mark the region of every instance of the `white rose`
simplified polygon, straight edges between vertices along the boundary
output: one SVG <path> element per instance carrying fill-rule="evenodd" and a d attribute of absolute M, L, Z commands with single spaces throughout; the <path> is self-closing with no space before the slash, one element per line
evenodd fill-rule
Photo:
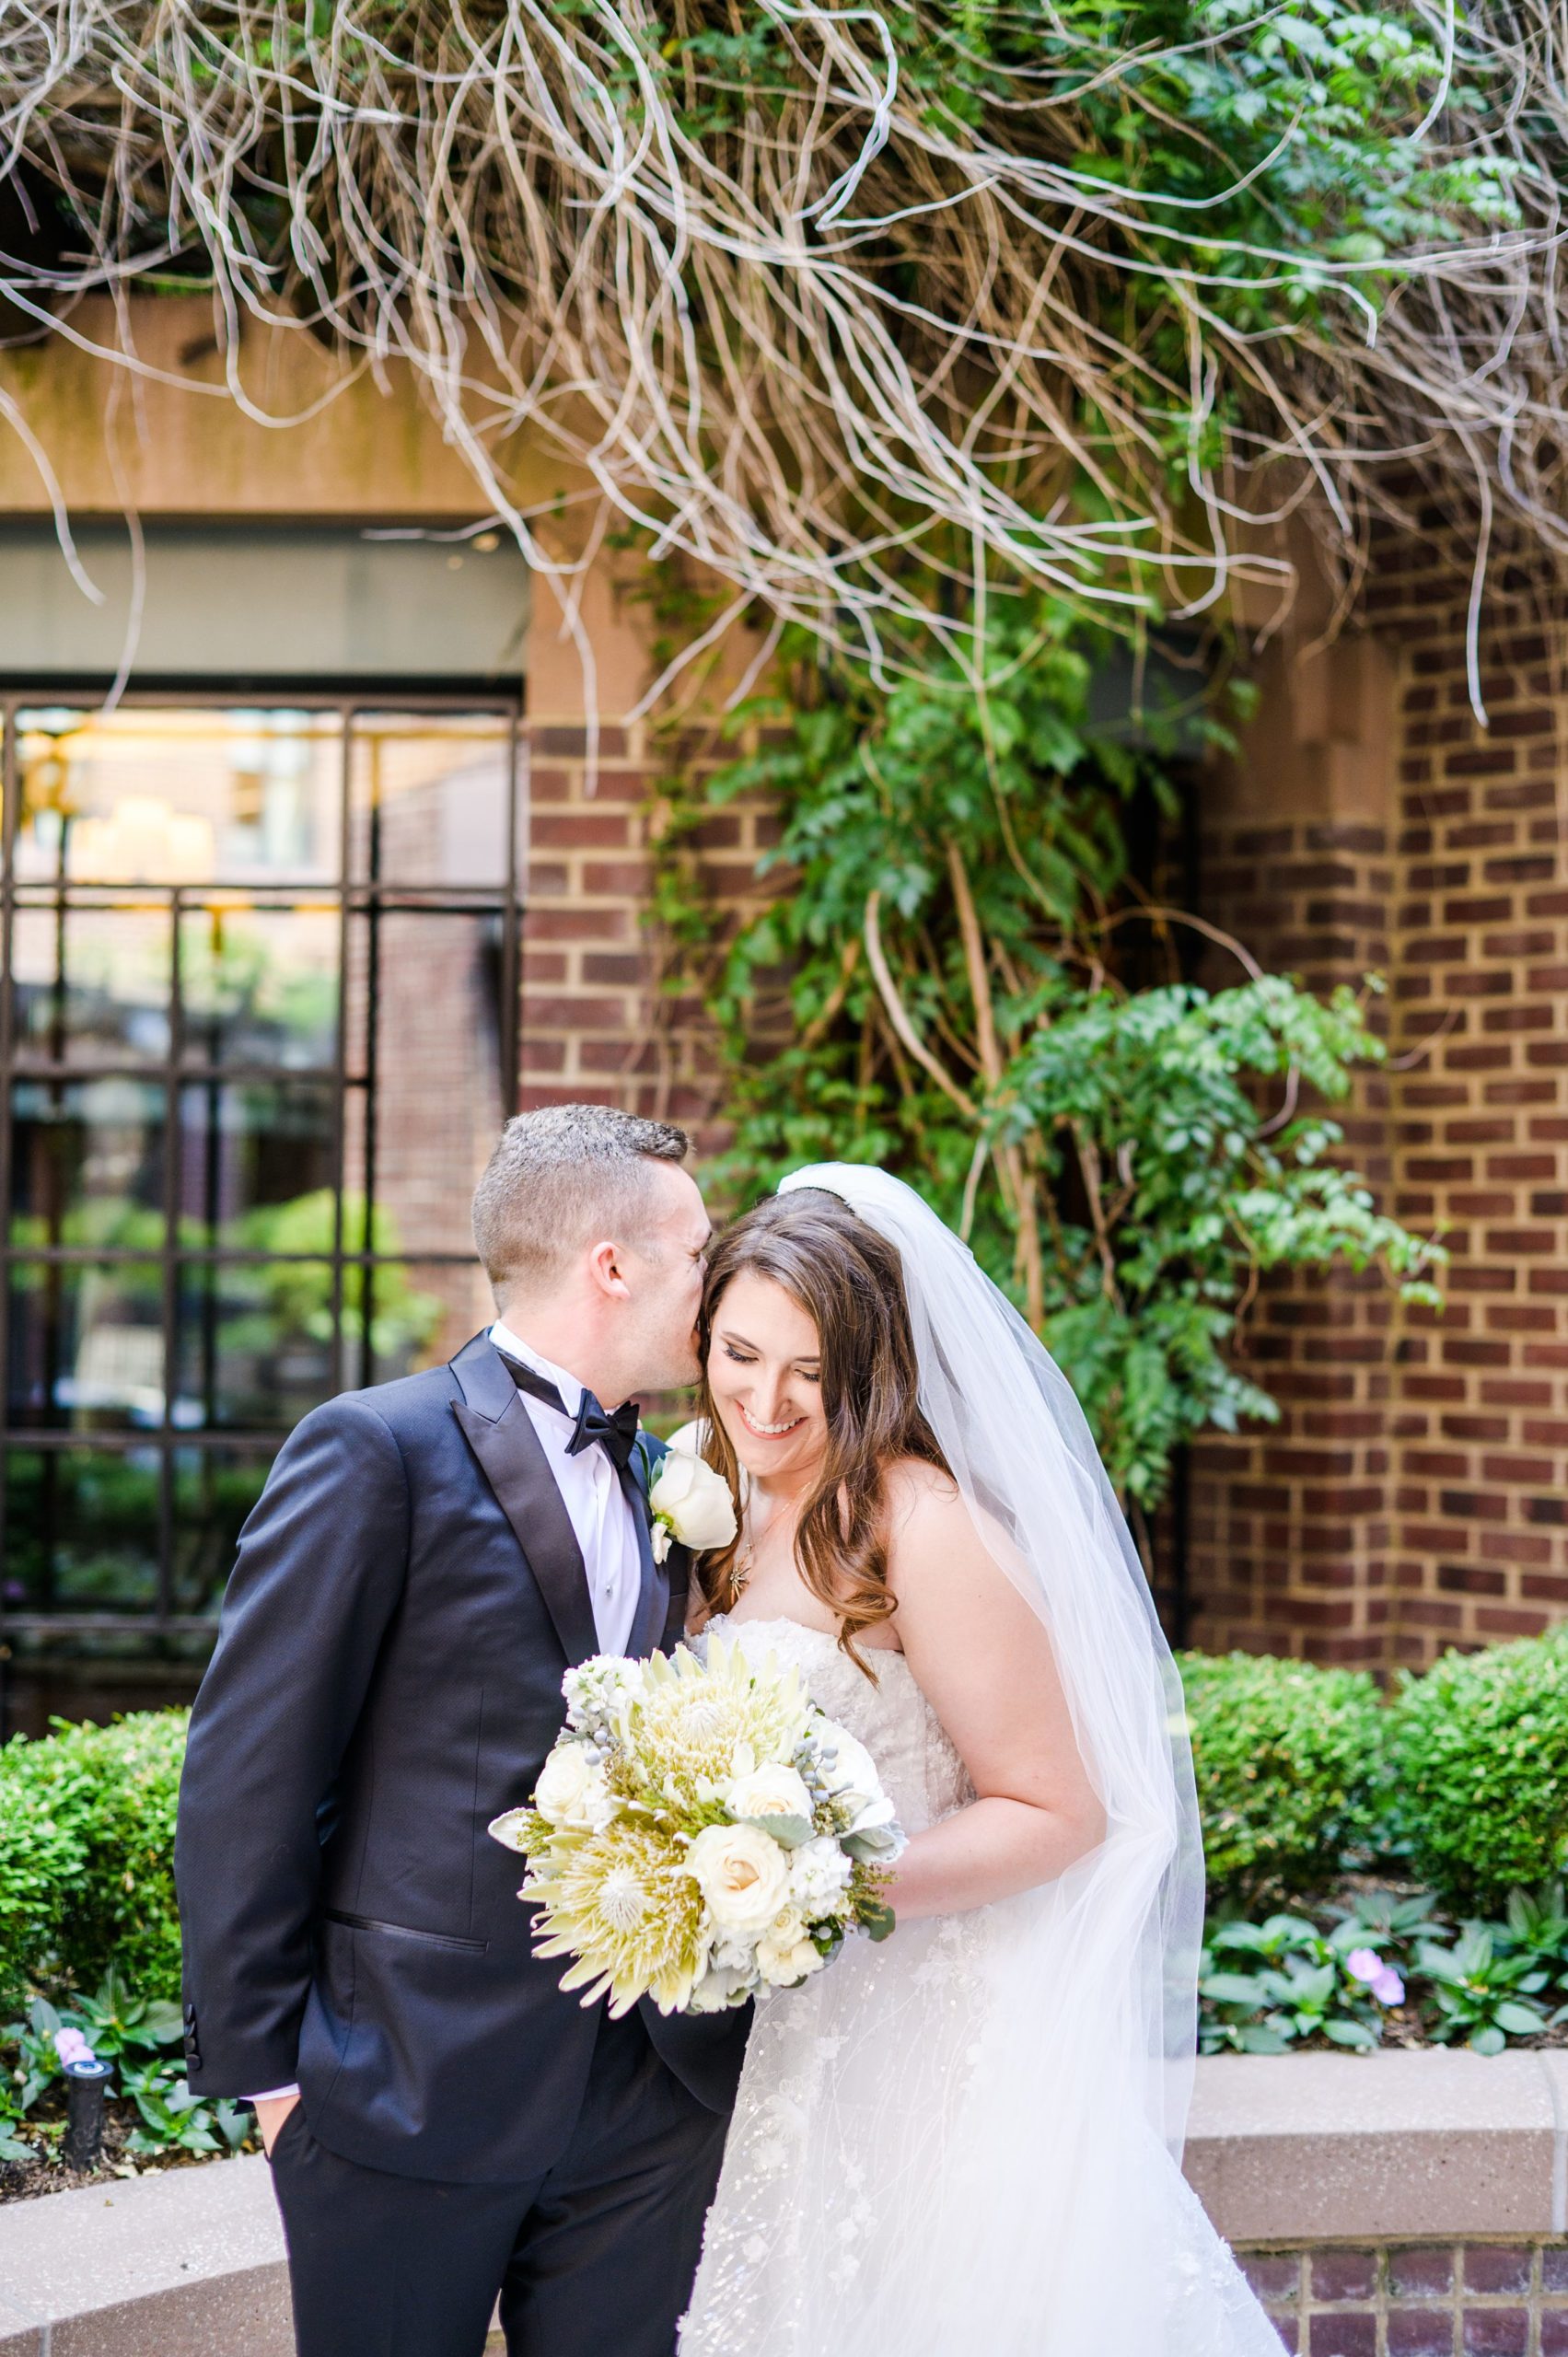
<path fill-rule="evenodd" d="M 683 1545 L 699 1551 L 727 1546 L 736 1535 L 738 1526 L 732 1496 L 725 1480 L 696 1455 L 672 1448 L 667 1452 L 650 1489 L 649 1502 L 654 1519 Z"/>
<path fill-rule="evenodd" d="M 801 1819 L 809 1827 L 812 1817 L 812 1799 L 801 1777 L 792 1766 L 781 1763 L 766 1763 L 749 1773 L 738 1773 L 724 1794 L 725 1803 L 736 1818 L 762 1818 L 776 1817 Z"/>
<path fill-rule="evenodd" d="M 573 1830 L 594 1830 L 601 1824 L 609 1807 L 609 1794 L 602 1770 L 588 1761 L 584 1747 L 575 1742 L 560 1743 L 548 1757 L 540 1772 L 534 1798 L 534 1808 L 553 1826 Z"/>
<path fill-rule="evenodd" d="M 794 1908 L 783 1910 L 758 1942 L 756 1954 L 758 1968 L 765 1981 L 774 1987 L 792 1986 L 820 1968 L 824 1960 L 812 1941 L 807 1936 L 802 1918 Z"/>
<path fill-rule="evenodd" d="M 787 1855 L 767 1834 L 749 1825 L 707 1827 L 692 1840 L 688 1854 L 688 1870 L 699 1885 L 715 1925 L 722 1932 L 761 1932 L 781 1910 L 788 1890 Z"/>

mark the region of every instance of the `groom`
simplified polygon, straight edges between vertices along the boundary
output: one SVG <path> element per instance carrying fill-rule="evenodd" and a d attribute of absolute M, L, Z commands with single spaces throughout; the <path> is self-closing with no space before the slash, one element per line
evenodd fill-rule
<path fill-rule="evenodd" d="M 690 2289 L 742 2056 L 746 2014 L 662 2019 L 649 2007 L 616 2022 L 559 1991 L 560 1965 L 534 1959 L 516 1857 L 486 1835 L 490 1819 L 528 1799 L 563 1718 L 563 1673 L 597 1651 L 643 1654 L 678 1640 L 684 1622 L 686 1557 L 654 1562 L 646 1494 L 651 1448 L 627 1399 L 694 1379 L 694 1327 L 709 1226 L 679 1129 L 601 1108 L 565 1105 L 510 1121 L 474 1196 L 474 1232 L 502 1318 L 441 1368 L 330 1401 L 294 1431 L 241 1537 L 216 1648 L 195 1706 L 180 1800 L 177 1866 L 186 1950 L 185 2051 L 192 2091 L 256 2101 L 286 2234 L 300 2357 L 479 2357 L 498 2293 L 511 2357 L 668 2357 Z"/>

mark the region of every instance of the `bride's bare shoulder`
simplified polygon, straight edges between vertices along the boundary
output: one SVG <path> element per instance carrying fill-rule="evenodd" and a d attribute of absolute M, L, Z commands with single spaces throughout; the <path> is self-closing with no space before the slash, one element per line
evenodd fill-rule
<path fill-rule="evenodd" d="M 887 1542 L 893 1556 L 947 1543 L 959 1530 L 972 1535 L 972 1527 L 957 1485 L 945 1469 L 920 1458 L 903 1457 L 889 1467 L 884 1476 L 887 1504 Z"/>

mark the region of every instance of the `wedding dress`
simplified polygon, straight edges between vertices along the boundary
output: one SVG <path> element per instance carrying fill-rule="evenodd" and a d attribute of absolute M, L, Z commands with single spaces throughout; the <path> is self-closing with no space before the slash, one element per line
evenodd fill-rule
<path fill-rule="evenodd" d="M 1136 1555 L 1074 1396 L 1037 1339 L 955 1237 L 914 1192 L 881 1170 L 833 1163 L 795 1172 L 783 1185 L 834 1191 L 898 1246 L 919 1367 L 921 1406 L 988 1551 L 1046 1625 L 1081 1755 L 1107 1816 L 1101 1845 L 1044 1887 L 973 1911 L 901 1925 L 880 1945 L 856 1937 L 819 1976 L 760 2003 L 679 2357 L 1280 2357 L 1280 2340 L 1179 2172 L 1179 2153 L 1195 2040 L 1195 1980 L 1202 1916 L 1202 1849 L 1181 1690 Z M 797 1666 L 817 1704 L 866 1745 L 912 1836 L 974 1797 L 963 1766 L 902 1655 L 878 1647 L 873 1681 L 824 1633 L 795 1620 L 715 1620 L 752 1656 Z"/>
<path fill-rule="evenodd" d="M 1085 2172 L 1123 2177 L 1126 2245 L 1121 2282 L 1086 2281 L 1074 2255 L 1074 2155 L 1051 2153 L 1049 2115 L 1012 2151 L 972 2148 L 989 2106 L 971 2101 L 979 2074 L 1009 2070 L 1009 2003 L 1018 1958 L 1007 1956 L 1025 1902 L 902 1925 L 880 1946 L 855 1939 L 827 1971 L 759 2006 L 691 2303 L 679 2340 L 680 2357 L 1280 2357 L 1281 2342 L 1160 2140 L 1144 2127 L 1127 2151 L 1079 2154 Z M 963 1767 L 901 1655 L 877 1649 L 875 1687 L 826 1633 L 792 1620 L 716 1618 L 707 1625 L 740 1643 L 750 1659 L 796 1666 L 817 1703 L 869 1748 L 912 1836 L 974 1797 Z M 1051 2205 L 1042 2206 L 1041 2170 L 1051 2179 Z"/>

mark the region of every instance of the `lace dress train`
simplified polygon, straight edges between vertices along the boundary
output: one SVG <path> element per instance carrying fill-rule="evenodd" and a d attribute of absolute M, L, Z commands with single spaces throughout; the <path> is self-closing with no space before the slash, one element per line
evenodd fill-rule
<path fill-rule="evenodd" d="M 1153 2129 L 1138 2091 L 1078 2082 L 1066 2115 L 1094 2123 L 1067 2148 L 1027 2089 L 1042 1999 L 1022 1978 L 1028 1899 L 901 1928 L 885 1945 L 856 1941 L 818 1979 L 760 2005 L 689 2314 L 680 2330 L 679 2357 L 1279 2357 L 1281 2341 Z M 877 1650 L 874 1686 L 825 1634 L 791 1620 L 716 1621 L 752 1655 L 798 1666 L 817 1702 L 870 1748 L 908 1832 L 918 1831 L 973 1798 L 963 1767 L 901 1655 Z"/>

